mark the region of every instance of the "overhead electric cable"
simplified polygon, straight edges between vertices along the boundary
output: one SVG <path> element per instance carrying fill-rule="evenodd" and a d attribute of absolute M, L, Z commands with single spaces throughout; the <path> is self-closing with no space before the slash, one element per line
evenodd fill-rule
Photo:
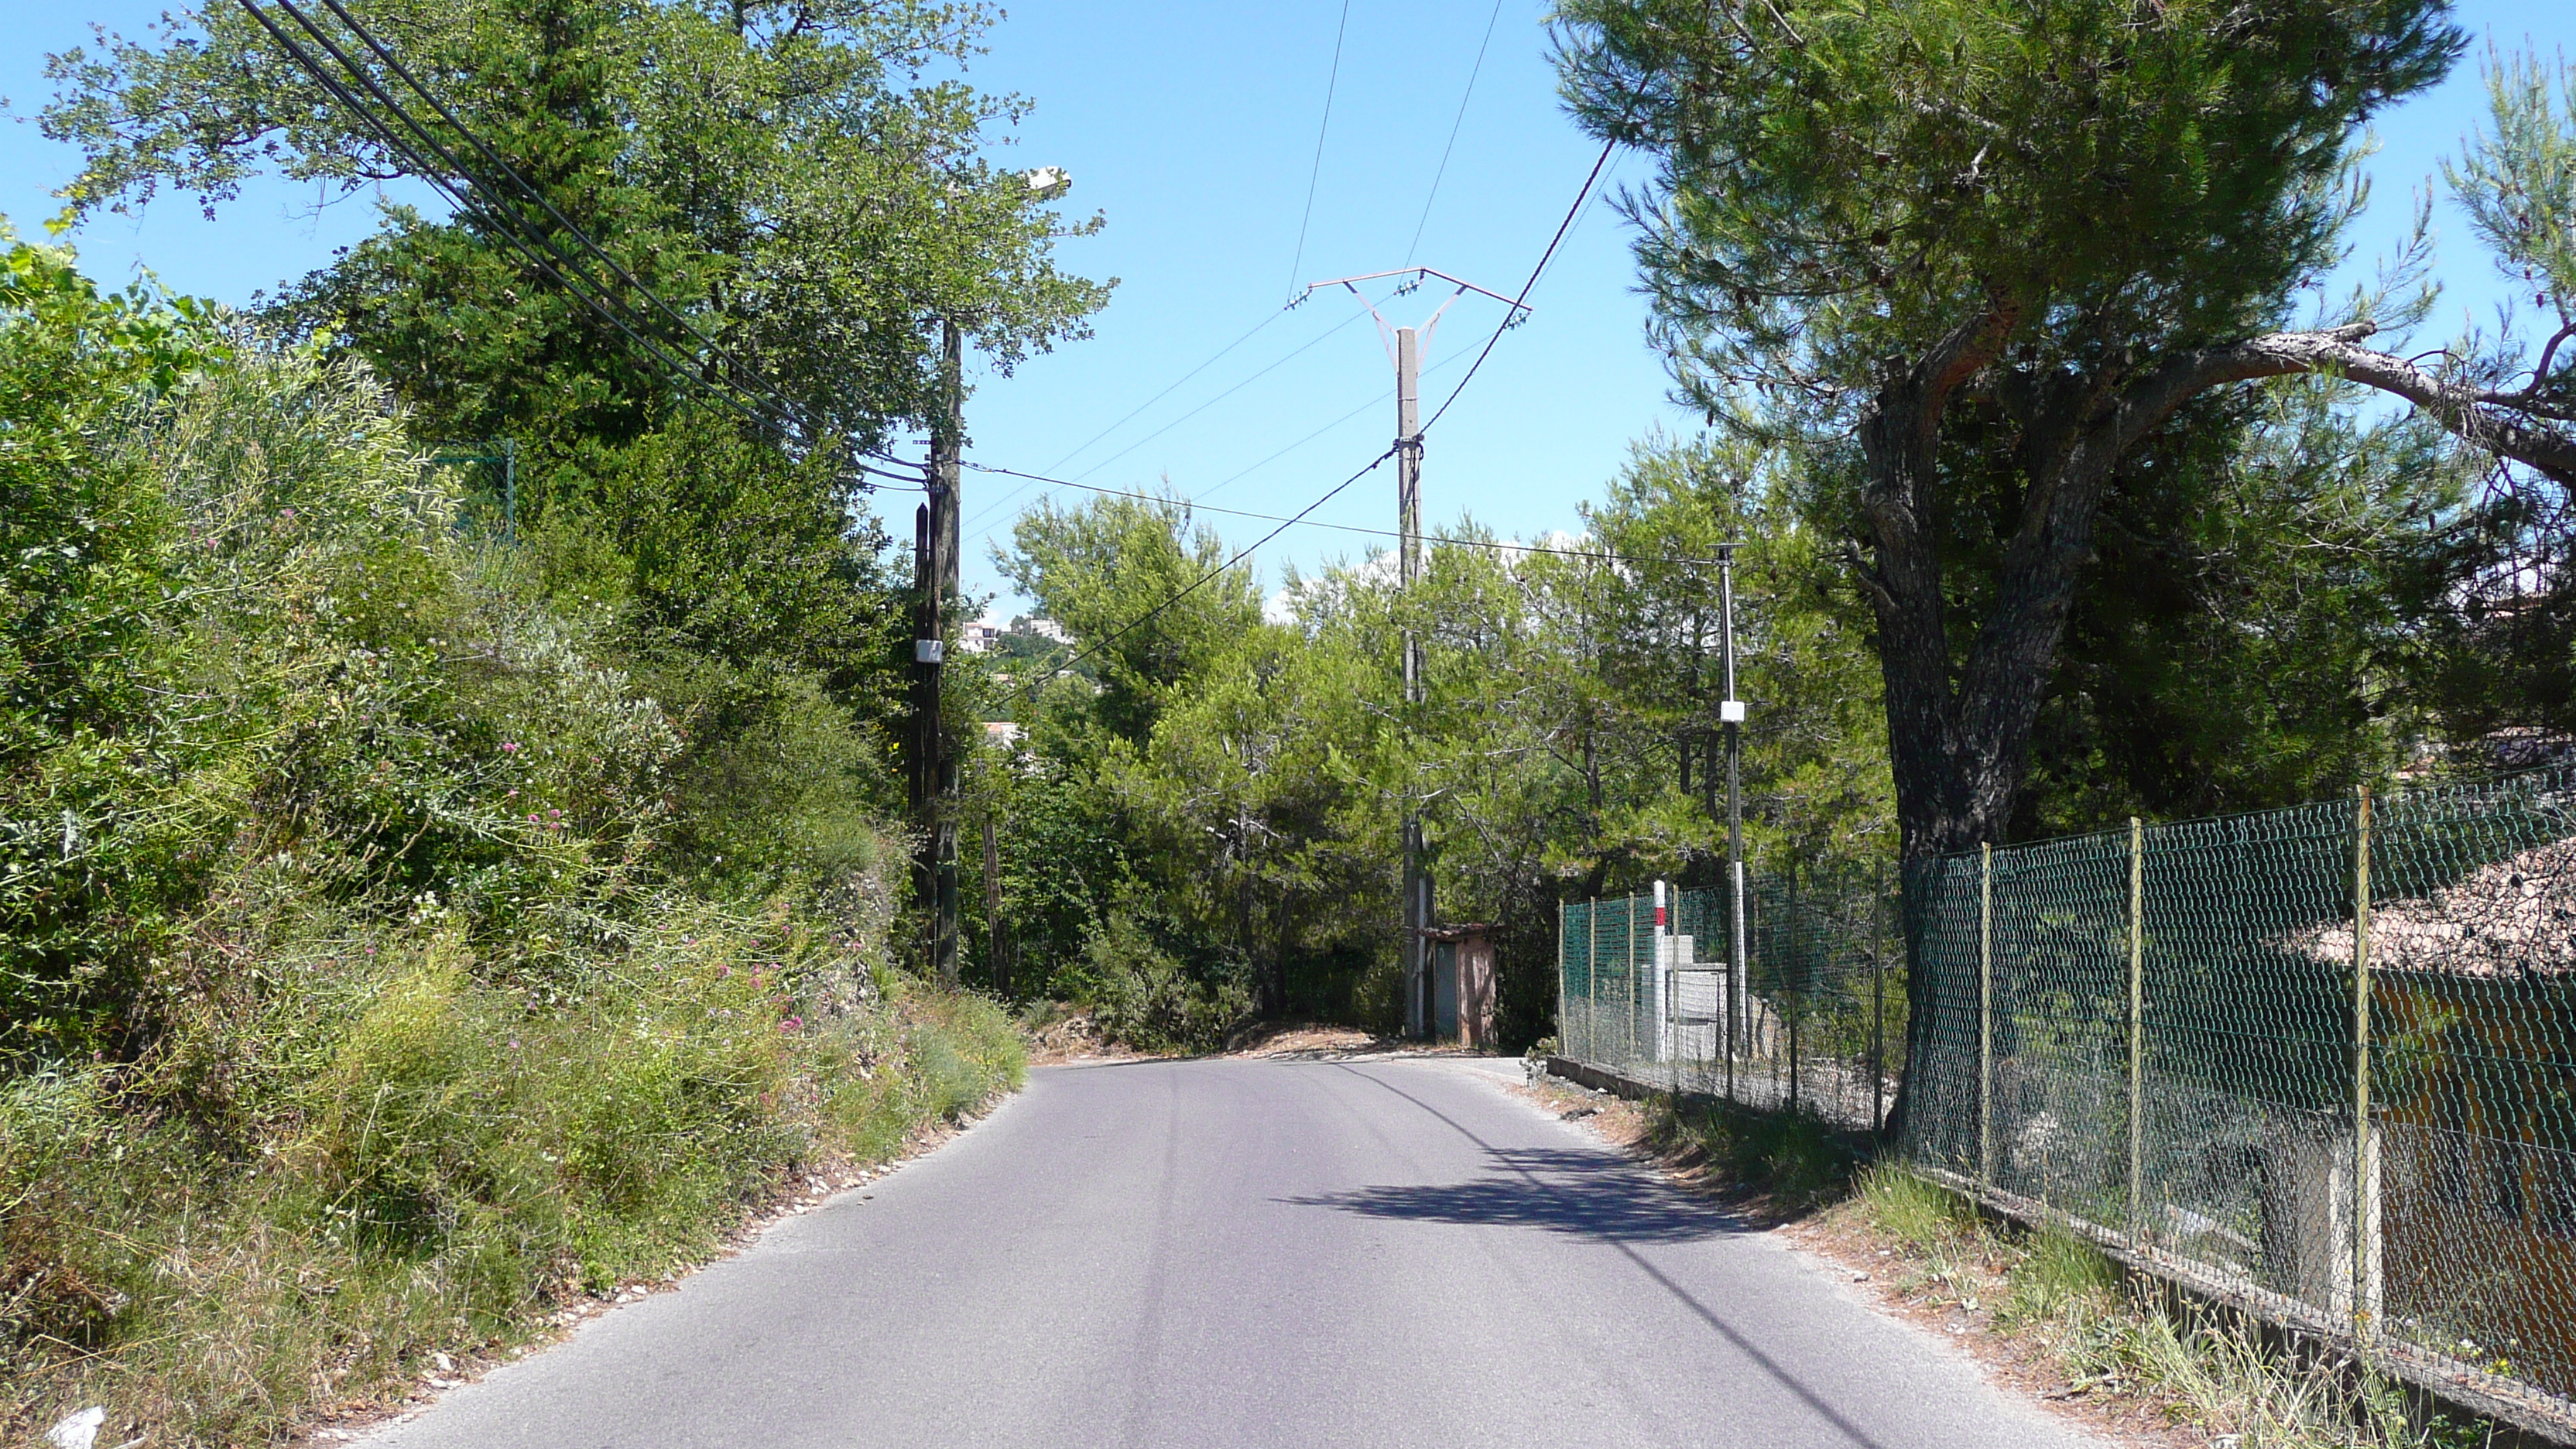
<path fill-rule="evenodd" d="M 1503 5 L 1503 0 L 1496 0 L 1474 61 L 1455 117 L 1414 234 L 1408 245 L 1404 261 L 1410 265 L 1425 228 L 1457 139 Z"/>
<path fill-rule="evenodd" d="M 1265 329 L 1290 309 L 1284 305 L 1271 312 L 1252 328 L 1185 373 L 1141 404 L 1049 465 L 1049 471 L 1061 469 L 1075 457 L 1131 420 Z"/>
<path fill-rule="evenodd" d="M 664 342 L 637 330 L 651 325 L 558 245 L 543 228 L 536 227 L 383 87 L 365 65 L 339 46 L 326 29 L 288 0 L 275 2 L 420 142 L 408 141 L 351 91 L 347 83 L 272 21 L 253 0 L 239 2 L 289 55 L 393 152 L 467 216 L 487 218 L 497 238 L 629 339 L 667 372 L 707 390 L 715 400 L 748 419 L 773 425 L 804 423 L 795 404 L 768 388 L 762 388 L 785 415 L 766 415 L 750 391 L 672 353 Z M 335 0 L 322 1 L 351 31 L 569 233 L 677 324 L 693 343 L 723 355 L 719 348 L 552 205 L 542 191 L 513 170 Z M 855 464 L 860 472 L 920 486 L 913 475 Z M 872 449 L 853 447 L 853 452 L 904 468 L 919 466 Z M 529 245 L 531 238 L 553 256 L 552 262 Z M 434 166 L 421 152 L 425 144 L 440 164 Z"/>
<path fill-rule="evenodd" d="M 1504 332 L 1512 326 L 1529 294 L 1545 271 L 1557 249 L 1580 214 L 1617 144 L 1615 137 L 1605 143 L 1575 199 L 1504 319 L 1489 337 L 1465 376 L 1429 419 L 1422 424 L 1420 432 L 1426 432 L 1447 412 L 1471 381 Z"/>
<path fill-rule="evenodd" d="M 467 215 L 489 217 L 499 238 L 671 371 L 716 391 L 719 399 L 753 420 L 760 420 L 758 411 L 745 407 L 729 386 L 707 377 L 637 330 L 627 309 L 608 305 L 614 298 L 547 238 L 537 238 L 563 265 L 538 254 L 507 207 L 493 204 L 489 189 L 422 124 L 384 90 L 363 67 L 290 0 L 274 1 L 345 68 L 371 95 L 429 147 L 442 165 L 433 167 L 417 145 L 402 138 L 367 106 L 322 62 L 281 30 L 252 0 L 240 2 L 303 68 L 364 122 L 396 153 Z"/>
<path fill-rule="evenodd" d="M 1253 464 L 1201 490 L 1200 496 L 1206 496 L 1226 487 L 1299 448 L 1373 407 L 1381 406 L 1396 393 L 1391 387 L 1367 401 Z M 1465 354 L 1462 348 L 1423 369 L 1423 375 L 1430 375 L 1443 369 Z"/>
<path fill-rule="evenodd" d="M 1394 389 L 1389 388 L 1248 466 L 1206 487 L 1198 496 L 1205 497 L 1275 462 L 1372 408 L 1381 406 L 1394 395 Z M 1086 486 L 1074 480 L 1059 480 L 1016 470 L 998 469 L 968 463 L 964 465 L 989 472 L 999 472 L 1029 480 L 980 512 L 961 528 L 968 531 L 1041 482 L 1074 481 L 1074 487 Z M 1424 370 L 1424 375 L 1431 375 L 1457 361 L 1467 350 L 1462 347 Z M 1095 468 L 1082 475 L 1087 478 Z"/>
<path fill-rule="evenodd" d="M 1354 314 L 1270 364 L 1108 457 L 1086 467 L 1079 476 L 1089 477 L 1167 433 L 1315 346 L 1357 320 L 1359 315 Z M 1028 490 L 1023 486 L 986 505 L 960 527 L 969 531 L 1010 504 Z"/>
<path fill-rule="evenodd" d="M 1117 489 L 996 466 L 966 462 L 962 466 L 987 474 L 1010 476 L 1110 496 L 1178 506 L 1188 513 L 1201 512 L 1383 538 L 1402 539 L 1400 531 L 1240 510 L 1206 504 L 1194 498 Z M 1665 554 L 1631 554 L 1432 535 L 1425 542 L 1444 547 L 1476 548 L 1584 559 L 1604 563 L 1654 563 L 1714 567 L 1720 560 Z"/>
<path fill-rule="evenodd" d="M 691 342 L 723 359 L 740 363 L 711 338 L 555 205 L 544 189 L 529 180 L 420 79 L 339 0 L 321 0 L 324 5 L 411 90 L 422 98 L 506 180 L 537 204 L 556 225 L 660 313 Z M 736 370 L 750 377 L 749 387 L 729 373 L 721 384 L 747 396 L 765 396 L 811 432 L 810 421 L 801 416 L 802 407 L 744 367 Z M 908 468 L 917 465 L 870 450 L 858 449 L 863 454 Z M 533 233 L 561 258 L 561 252 L 541 230 Z M 277 0 L 293 14 L 292 0 Z M 881 469 L 861 469 L 887 477 Z M 598 290 L 616 299 L 603 285 Z M 469 183 L 480 180 L 467 172 Z"/>
<path fill-rule="evenodd" d="M 555 206 L 543 190 L 526 179 L 515 168 L 407 68 L 338 0 L 321 0 L 324 5 L 410 89 L 421 97 L 505 179 L 538 204 L 553 221 L 690 338 L 704 346 L 715 346 L 695 326 Z M 292 0 L 277 0 L 293 14 Z"/>
<path fill-rule="evenodd" d="M 1061 676 L 1083 661 L 1094 657 L 1128 633 L 1155 618 L 1240 562 L 1246 557 L 1384 463 L 1397 451 L 1391 446 L 1367 464 L 1311 502 L 1297 514 L 1164 600 L 1072 658 L 1052 672 L 1053 676 Z"/>
<path fill-rule="evenodd" d="M 1086 467 L 1081 476 L 1091 476 L 1221 401 L 1271 373 L 1357 321 L 1359 314 L 1353 314 L 1273 362 L 1124 448 L 1119 452 Z"/>
<path fill-rule="evenodd" d="M 1347 26 L 1349 0 L 1343 0 L 1328 80 L 1328 85 L 1313 163 L 1310 169 L 1310 180 L 1288 284 L 1293 294 L 1302 265 L 1302 253 L 1311 220 L 1312 209 L 1320 176 L 1320 167 L 1329 130 L 1329 121 L 1338 79 L 1338 67 Z"/>

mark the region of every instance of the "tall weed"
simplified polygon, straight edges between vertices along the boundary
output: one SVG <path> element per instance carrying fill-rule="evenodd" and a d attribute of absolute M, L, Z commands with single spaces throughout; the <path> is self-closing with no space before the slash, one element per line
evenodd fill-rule
<path fill-rule="evenodd" d="M 736 660 L 668 709 L 605 652 L 636 621 L 548 597 L 538 564 L 460 529 L 453 479 L 425 467 L 382 389 L 364 373 L 139 292 L 103 298 L 57 253 L 0 241 L 0 601 L 17 627 L 0 632 L 0 1442 L 27 1442 L 68 1409 L 106 1404 L 109 1442 L 226 1446 L 271 1440 L 337 1397 L 403 1379 L 427 1352 L 509 1342 L 555 1301 L 701 1258 L 786 1176 L 840 1157 L 882 1158 L 928 1122 L 964 1115 L 1020 1077 L 1018 1038 L 996 1007 L 910 984 L 887 964 L 900 843 L 863 808 L 874 760 L 847 712 L 795 671 Z M 818 597 L 850 583 L 824 568 Z"/>

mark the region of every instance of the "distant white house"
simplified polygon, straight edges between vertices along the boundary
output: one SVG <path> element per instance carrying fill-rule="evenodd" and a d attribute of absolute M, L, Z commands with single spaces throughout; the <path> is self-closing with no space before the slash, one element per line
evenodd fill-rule
<path fill-rule="evenodd" d="M 960 633 L 960 646 L 965 652 L 978 654 L 988 651 L 997 641 L 1004 630 L 988 619 L 971 622 L 963 626 Z"/>
<path fill-rule="evenodd" d="M 1021 616 L 1012 621 L 1011 627 L 1014 631 L 1034 634 L 1058 643 L 1069 643 L 1069 634 L 1062 625 L 1053 620 L 1034 616 Z"/>

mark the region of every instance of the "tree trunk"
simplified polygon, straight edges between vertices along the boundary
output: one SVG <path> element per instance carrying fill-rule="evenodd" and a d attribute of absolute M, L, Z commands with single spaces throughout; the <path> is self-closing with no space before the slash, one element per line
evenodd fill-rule
<path fill-rule="evenodd" d="M 1888 377 L 1863 411 L 1861 505 L 1872 555 L 1855 570 L 1875 615 L 1907 891 L 1937 858 L 2000 839 L 2018 803 L 2031 741 L 2105 493 L 2122 457 L 2185 401 L 2209 388 L 2268 377 L 2326 370 L 2404 397 L 2455 434 L 2564 483 L 2576 480 L 2576 441 L 2547 420 L 2516 410 L 2514 395 L 2469 389 L 2358 345 L 2368 324 L 2308 333 L 2280 333 L 2180 354 L 2107 385 L 2077 390 L 2081 410 L 2026 419 L 2026 496 L 1995 580 L 1994 597 L 1963 659 L 1954 660 L 1942 578 L 1936 445 L 1950 398 L 1992 362 L 2015 321 L 2011 307 L 2000 306 L 1954 329 L 1916 363 Z M 1914 1073 L 1936 1012 L 1925 971 L 1908 970 L 1908 1072 L 1891 1111 L 1891 1130 L 1901 1130 Z M 1919 963 L 1919 921 L 1907 910 L 1908 959 Z"/>

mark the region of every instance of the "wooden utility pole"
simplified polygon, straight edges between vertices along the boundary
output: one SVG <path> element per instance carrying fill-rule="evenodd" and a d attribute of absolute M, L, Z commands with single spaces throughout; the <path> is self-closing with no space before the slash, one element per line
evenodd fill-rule
<path fill-rule="evenodd" d="M 927 910 L 924 962 L 941 982 L 954 985 L 958 974 L 957 762 L 943 727 L 942 702 L 946 607 L 957 595 L 959 580 L 958 494 L 962 445 L 962 334 L 953 322 L 942 323 L 941 400 L 932 422 L 927 502 L 916 512 L 915 649 L 911 684 L 908 783 L 914 821 L 922 837 L 915 863 L 916 897 Z"/>

